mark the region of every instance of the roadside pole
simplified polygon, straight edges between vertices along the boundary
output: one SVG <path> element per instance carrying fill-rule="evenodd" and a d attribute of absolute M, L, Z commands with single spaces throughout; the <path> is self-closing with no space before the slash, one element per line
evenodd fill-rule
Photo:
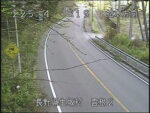
<path fill-rule="evenodd" d="M 120 17 L 118 15 L 117 20 L 117 32 L 120 33 Z M 119 0 L 118 3 L 118 10 L 120 14 L 120 10 L 121 0 Z"/>
<path fill-rule="evenodd" d="M 17 19 L 15 15 L 14 18 L 15 24 L 16 36 L 16 40 L 17 46 L 19 49 L 19 45 L 18 32 L 17 23 Z M 18 52 L 18 63 L 19 73 L 23 72 L 21 70 L 21 65 L 20 56 L 20 52 Z M 15 7 L 14 8 L 14 15 L 16 12 L 16 8 L 15 10 L 16 5 L 15 4 L 11 6 Z M 15 3 L 15 0 L 11 1 L 14 3 Z"/>
<path fill-rule="evenodd" d="M 94 3 L 93 5 L 93 0 L 92 1 L 92 24 L 93 22 L 93 7 Z"/>
<path fill-rule="evenodd" d="M 17 20 L 16 16 L 14 17 L 15 23 L 16 36 L 17 47 L 19 48 L 19 44 L 18 33 L 17 22 Z M 19 71 L 21 74 L 21 66 L 20 55 L 20 51 L 18 54 L 18 63 Z"/>
<path fill-rule="evenodd" d="M 145 30 L 146 40 L 149 41 L 148 33 L 147 28 L 146 13 L 146 7 L 144 7 L 144 1 L 142 1 L 142 6 L 143 10 L 142 13 L 143 11 L 144 24 Z"/>
<path fill-rule="evenodd" d="M 132 31 L 133 27 L 133 17 L 130 13 L 130 21 L 129 34 L 129 38 L 132 39 L 132 35 L 133 35 Z M 133 8 L 131 8 L 133 12 L 134 6 L 135 8 L 134 1 L 132 0 L 132 6 L 131 7 Z"/>
<path fill-rule="evenodd" d="M 8 37 L 10 41 L 10 33 L 9 28 L 8 17 L 7 19 L 7 27 Z"/>

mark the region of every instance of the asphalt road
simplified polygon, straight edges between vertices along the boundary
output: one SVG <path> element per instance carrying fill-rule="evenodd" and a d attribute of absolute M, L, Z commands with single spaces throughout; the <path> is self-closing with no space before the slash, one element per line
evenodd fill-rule
<path fill-rule="evenodd" d="M 76 12 L 74 14 L 75 16 L 70 19 L 74 22 L 63 22 L 65 25 L 65 27 L 60 27 L 59 25 L 55 25 L 54 28 L 56 30 L 60 33 L 65 33 L 66 38 L 70 40 L 70 43 L 64 39 L 57 33 L 53 30 L 46 36 L 42 39 L 40 49 L 39 47 L 38 64 L 37 69 L 42 69 L 49 68 L 50 70 L 38 72 L 38 78 L 51 80 L 52 82 L 45 81 L 41 81 L 40 85 L 42 89 L 46 94 L 48 99 L 52 98 L 57 97 L 57 99 L 64 98 L 67 104 L 60 105 L 56 107 L 50 106 L 42 107 L 43 111 L 48 111 L 55 112 L 53 111 L 71 112 L 129 112 L 127 111 L 134 112 L 148 112 L 149 108 L 149 95 L 148 97 L 149 86 L 125 70 L 121 67 L 120 67 L 113 61 L 99 51 L 91 44 L 89 40 L 89 34 L 92 38 L 96 35 L 84 32 L 83 25 L 84 16 L 83 13 L 84 7 L 79 7 L 80 14 L 80 18 L 76 18 Z M 99 104 L 96 103 L 99 102 Z"/>

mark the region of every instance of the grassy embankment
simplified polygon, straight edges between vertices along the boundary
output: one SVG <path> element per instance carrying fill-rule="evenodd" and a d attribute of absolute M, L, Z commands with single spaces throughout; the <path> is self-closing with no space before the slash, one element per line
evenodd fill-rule
<path fill-rule="evenodd" d="M 36 63 L 37 53 L 40 41 L 40 40 L 43 35 L 49 28 L 48 26 L 52 26 L 57 20 L 54 22 L 47 21 L 45 25 L 45 22 L 36 24 L 37 22 L 33 20 L 27 19 L 25 20 L 27 21 L 22 20 L 22 22 L 28 22 L 27 25 L 21 24 L 18 20 L 18 25 L 23 27 L 21 28 L 23 29 L 19 29 L 19 37 L 20 51 L 21 57 L 22 73 L 18 75 L 18 63 L 17 56 L 13 59 L 11 59 L 6 55 L 4 51 L 7 46 L 12 42 L 16 43 L 15 33 L 11 33 L 10 41 L 8 38 L 7 32 L 5 31 L 2 32 L 2 43 L 1 48 L 2 46 L 2 53 L 1 51 L 2 57 L 2 69 L 1 67 L 2 75 L 2 84 L 1 82 L 2 88 L 2 109 L 1 107 L 2 112 L 33 112 L 37 111 L 36 103 L 36 99 L 39 98 L 43 98 L 44 94 L 39 90 L 36 84 L 36 71 L 32 71 L 36 69 Z M 63 17 L 60 12 L 53 16 L 59 19 Z M 62 11 L 62 8 L 67 4 L 65 3 L 61 5 L 61 9 L 59 6 L 59 11 Z M 15 88 L 18 84 L 20 87 L 17 91 Z M 14 20 L 11 21 L 14 23 Z M 14 28 L 14 25 L 11 26 Z"/>
<path fill-rule="evenodd" d="M 37 49 L 39 45 L 40 40 L 45 31 L 48 29 L 48 25 L 52 26 L 54 24 L 50 22 L 49 21 L 47 25 L 42 24 L 37 24 L 37 25 L 31 24 L 25 27 L 23 31 L 20 33 L 19 34 L 20 52 L 21 56 L 22 74 L 18 74 L 18 66 L 17 57 L 14 58 L 16 59 L 10 59 L 4 52 L 4 50 L 10 42 L 14 42 L 15 44 L 15 38 L 10 39 L 10 41 L 7 40 L 8 38 L 6 33 L 2 33 L 2 82 L 2 111 L 4 112 L 23 111 L 25 112 L 34 111 L 36 110 L 36 100 L 37 98 L 42 96 L 42 95 L 37 89 L 35 80 L 36 78 L 36 74 L 33 70 L 37 69 L 36 68 L 36 65 Z M 17 86 L 17 85 L 21 86 L 19 90 L 15 90 L 12 88 Z M 33 26 L 34 25 L 34 27 L 30 27 Z M 30 73 L 27 72 L 32 72 Z"/>

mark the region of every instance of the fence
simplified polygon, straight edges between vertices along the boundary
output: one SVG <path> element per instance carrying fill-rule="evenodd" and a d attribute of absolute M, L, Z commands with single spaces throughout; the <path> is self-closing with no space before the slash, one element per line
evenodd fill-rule
<path fill-rule="evenodd" d="M 127 63 L 129 65 L 137 70 L 143 74 L 147 77 L 149 77 L 149 65 L 146 64 L 137 59 L 130 55 L 115 47 L 110 44 L 102 39 L 101 39 L 96 36 L 95 35 L 96 40 L 97 38 L 99 42 L 109 51 L 113 54 L 120 57 L 120 59 Z"/>

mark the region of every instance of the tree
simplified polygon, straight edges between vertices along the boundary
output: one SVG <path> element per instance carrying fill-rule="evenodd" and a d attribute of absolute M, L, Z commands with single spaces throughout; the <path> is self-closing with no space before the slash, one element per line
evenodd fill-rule
<path fill-rule="evenodd" d="M 130 40 L 132 37 L 132 33 L 133 21 L 133 17 L 131 13 L 130 15 L 130 23 L 129 32 L 129 36 Z M 135 7 L 135 1 L 132 1 L 132 5 L 131 10 L 132 12 Z"/>
<path fill-rule="evenodd" d="M 144 6 L 144 1 L 142 1 L 142 7 L 143 11 L 142 9 L 144 21 L 145 30 L 146 40 L 148 41 L 149 40 L 147 27 L 146 14 L 146 10 Z"/>
<path fill-rule="evenodd" d="M 135 3 L 136 7 L 137 15 L 138 20 L 141 33 L 142 37 L 143 42 L 144 40 L 144 36 L 141 23 L 139 13 L 137 4 L 138 2 Z"/>
<path fill-rule="evenodd" d="M 101 1 L 102 0 L 98 1 L 100 2 L 100 17 L 101 15 L 102 6 L 101 3 L 102 5 Z"/>
<path fill-rule="evenodd" d="M 120 33 L 120 17 L 118 15 L 117 20 L 117 32 Z M 120 9 L 120 5 L 121 1 L 119 0 L 118 4 L 118 8 L 119 14 L 121 12 Z"/>

